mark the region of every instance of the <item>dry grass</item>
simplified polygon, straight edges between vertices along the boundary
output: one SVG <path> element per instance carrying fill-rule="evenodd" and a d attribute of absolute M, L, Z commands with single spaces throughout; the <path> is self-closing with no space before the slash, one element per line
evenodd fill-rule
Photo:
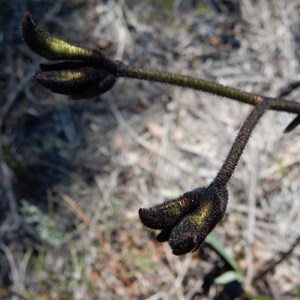
<path fill-rule="evenodd" d="M 28 5 L 16 0 L 0 6 L 5 12 L 1 18 L 0 40 L 2 52 L 0 83 L 2 89 L 0 114 L 1 118 L 0 229 L 0 298 L 15 299 L 170 299 L 213 299 L 235 294 L 213 283 L 207 295 L 203 295 L 203 284 L 226 268 L 222 259 L 205 244 L 199 252 L 179 257 L 173 256 L 167 245 L 155 242 L 154 235 L 141 226 L 137 216 L 137 209 L 155 204 L 207 183 L 213 178 L 226 155 L 238 129 L 250 109 L 246 106 L 199 92 L 144 82 L 120 80 L 114 89 L 99 99 L 82 102 L 70 102 L 64 97 L 49 93 L 31 81 L 31 76 L 40 61 L 20 40 L 19 29 L 22 12 L 29 8 L 41 26 L 69 40 L 100 47 L 113 58 L 122 59 L 129 64 L 167 70 L 205 78 L 265 95 L 276 96 L 294 82 L 299 81 L 299 4 L 295 1 L 201 1 L 196 5 L 191 1 L 71 1 L 27 1 Z M 230 184 L 230 199 L 227 217 L 215 230 L 234 255 L 245 277 L 243 288 L 253 294 L 269 295 L 276 299 L 295 299 L 296 288 L 300 283 L 300 256 L 299 239 L 300 213 L 299 128 L 287 135 L 281 133 L 291 118 L 288 114 L 269 112 L 260 123 L 248 145 Z M 288 97 L 297 100 L 300 93 L 296 88 Z"/>

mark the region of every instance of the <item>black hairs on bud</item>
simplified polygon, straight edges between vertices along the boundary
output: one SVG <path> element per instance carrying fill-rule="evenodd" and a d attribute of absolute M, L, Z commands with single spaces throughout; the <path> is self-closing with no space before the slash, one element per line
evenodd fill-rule
<path fill-rule="evenodd" d="M 172 227 L 180 221 L 183 217 L 183 216 L 192 211 L 196 208 L 198 204 L 196 203 L 195 199 L 188 199 L 183 195 L 176 199 L 167 201 L 161 204 L 154 206 L 150 208 L 139 208 L 139 215 L 140 219 L 145 226 L 154 229 L 164 229 Z"/>
<path fill-rule="evenodd" d="M 82 92 L 77 94 L 73 94 L 72 93 L 71 98 L 75 100 L 92 98 L 93 97 L 104 94 L 106 92 L 110 90 L 114 85 L 116 81 L 116 79 L 115 77 L 111 75 L 107 75 L 107 76 L 93 85 L 92 84 L 89 88 Z"/>
<path fill-rule="evenodd" d="M 52 60 L 81 60 L 85 62 L 93 64 L 94 67 L 104 69 L 112 73 L 114 73 L 110 75 L 116 75 L 119 69 L 118 64 L 109 59 L 100 51 L 96 49 L 91 49 L 84 47 L 77 46 L 73 44 L 64 41 L 44 31 L 37 27 L 33 21 L 29 12 L 26 12 L 23 17 L 22 28 L 22 35 L 24 40 L 29 47 L 37 54 L 47 59 Z"/>
<path fill-rule="evenodd" d="M 224 216 L 226 211 L 228 196 L 227 188 L 226 187 L 219 189 L 211 185 L 205 189 L 205 193 L 203 193 L 203 189 L 200 191 L 197 189 L 189 193 L 194 197 L 199 193 L 200 203 L 197 209 L 184 217 L 182 221 L 171 230 L 168 241 L 174 255 L 182 255 L 195 250 L 199 248 L 207 236 Z"/>
<path fill-rule="evenodd" d="M 202 187 L 186 193 L 177 199 L 168 201 L 147 209 L 141 208 L 139 212 L 140 219 L 144 225 L 152 229 L 157 229 L 162 230 L 157 236 L 157 241 L 162 242 L 168 241 L 172 250 L 174 255 L 180 255 L 185 254 L 191 251 L 195 251 L 203 242 L 207 236 L 220 220 L 222 220 L 225 214 L 228 200 L 228 192 L 226 186 L 220 186 L 214 183 L 206 187 Z"/>
<path fill-rule="evenodd" d="M 100 94 L 105 92 L 113 86 L 115 82 L 115 78 L 111 76 L 108 72 L 87 67 L 76 70 L 60 70 L 46 71 L 38 72 L 34 77 L 39 83 L 48 88 L 53 92 L 68 95 L 75 95 L 76 97 L 80 97 L 80 95 L 86 96 L 88 91 L 92 94 Z"/>

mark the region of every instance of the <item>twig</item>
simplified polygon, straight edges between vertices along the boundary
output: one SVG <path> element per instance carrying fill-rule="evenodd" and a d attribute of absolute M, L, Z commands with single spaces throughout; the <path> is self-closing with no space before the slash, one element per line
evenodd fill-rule
<path fill-rule="evenodd" d="M 287 251 L 283 252 L 280 254 L 280 258 L 277 260 L 276 261 L 272 260 L 266 263 L 266 267 L 264 268 L 254 277 L 253 282 L 255 282 L 261 279 L 266 276 L 266 274 L 275 269 L 276 265 L 277 266 L 290 256 L 293 252 L 296 247 L 300 242 L 300 236 L 298 236 L 291 245 L 289 249 Z"/>
<path fill-rule="evenodd" d="M 60 197 L 67 203 L 73 213 L 74 212 L 81 221 L 89 227 L 90 227 L 91 223 L 90 217 L 86 214 L 83 210 L 72 198 L 67 195 L 63 194 L 60 194 Z"/>

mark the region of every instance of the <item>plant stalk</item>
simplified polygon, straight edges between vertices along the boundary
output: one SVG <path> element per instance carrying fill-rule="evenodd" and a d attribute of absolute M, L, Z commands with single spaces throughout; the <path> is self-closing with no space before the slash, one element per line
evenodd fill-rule
<path fill-rule="evenodd" d="M 227 184 L 231 177 L 237 164 L 250 137 L 252 133 L 254 128 L 267 109 L 269 108 L 269 103 L 267 99 L 261 98 L 259 103 L 255 106 L 242 125 L 236 138 L 220 170 L 216 176 L 213 182 L 218 186 L 223 186 Z"/>
<path fill-rule="evenodd" d="M 261 95 L 247 92 L 234 88 L 225 86 L 221 84 L 188 76 L 154 70 L 130 67 L 122 64 L 118 76 L 123 77 L 143 80 L 147 80 L 157 82 L 189 88 L 206 92 L 228 98 L 255 106 L 260 102 L 262 98 L 269 102 L 269 109 L 291 113 L 300 113 L 300 103 L 294 101 L 277 98 L 265 97 Z"/>

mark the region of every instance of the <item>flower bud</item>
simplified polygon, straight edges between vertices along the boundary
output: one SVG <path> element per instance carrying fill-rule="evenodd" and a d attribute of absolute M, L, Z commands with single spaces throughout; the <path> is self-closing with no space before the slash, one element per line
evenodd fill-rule
<path fill-rule="evenodd" d="M 34 52 L 43 57 L 50 60 L 81 60 L 93 64 L 94 67 L 101 67 L 101 68 L 111 72 L 116 73 L 118 69 L 117 64 L 112 61 L 105 56 L 101 51 L 95 49 L 91 49 L 74 45 L 66 42 L 36 27 L 31 17 L 29 12 L 26 12 L 23 17 L 22 30 L 22 34 L 25 42 Z"/>
<path fill-rule="evenodd" d="M 176 199 L 167 201 L 161 204 L 159 204 L 150 208 L 139 208 L 139 215 L 140 219 L 145 226 L 154 229 L 164 229 L 172 227 L 176 224 L 188 213 L 192 211 L 197 207 L 197 203 L 192 199 L 188 199 L 183 195 Z"/>
<path fill-rule="evenodd" d="M 35 52 L 41 56 L 50 60 L 78 59 L 86 58 L 87 57 L 91 57 L 93 54 L 91 50 L 72 45 L 49 34 L 36 27 L 32 20 L 30 13 L 26 12 L 23 19 L 22 31 L 23 37 L 28 46 Z"/>
<path fill-rule="evenodd" d="M 185 254 L 189 252 L 197 250 L 207 236 L 214 228 L 218 222 L 222 220 L 225 214 L 228 198 L 228 193 L 225 187 L 221 190 L 217 189 L 210 185 L 206 190 L 205 194 L 203 196 L 203 191 L 199 191 L 199 195 L 201 194 L 202 198 L 198 198 L 200 203 L 198 207 L 194 212 L 187 214 L 179 224 L 174 227 L 170 233 L 169 240 L 169 244 L 172 249 L 174 255 L 180 255 Z M 196 194 L 198 193 L 197 189 L 191 193 Z"/>
<path fill-rule="evenodd" d="M 45 87 L 49 89 L 53 92 L 67 95 L 71 95 L 75 98 L 84 98 L 93 96 L 95 94 L 101 94 L 107 91 L 113 86 L 115 82 L 115 78 L 107 72 L 103 70 L 99 70 L 87 67 L 76 70 L 69 69 L 63 70 L 42 71 L 35 74 L 34 78 L 41 84 Z"/>
<path fill-rule="evenodd" d="M 185 254 L 191 251 L 195 251 L 203 242 L 207 236 L 224 216 L 226 211 L 228 197 L 227 186 L 219 186 L 213 183 L 207 187 L 202 187 L 186 193 L 177 199 L 166 202 L 147 209 L 139 209 L 139 215 L 141 220 L 144 225 L 152 229 L 157 229 L 162 230 L 157 237 L 157 241 L 162 242 L 168 241 L 174 255 L 180 255 Z"/>

